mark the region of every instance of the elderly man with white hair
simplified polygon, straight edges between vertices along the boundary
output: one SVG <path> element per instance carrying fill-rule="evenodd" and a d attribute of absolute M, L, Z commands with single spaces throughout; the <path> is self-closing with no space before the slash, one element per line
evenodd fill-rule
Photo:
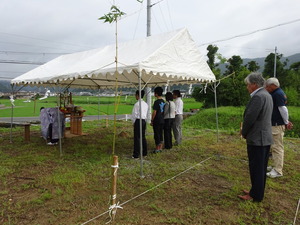
<path fill-rule="evenodd" d="M 267 167 L 271 171 L 267 173 L 268 177 L 274 178 L 283 176 L 283 170 L 284 152 L 283 139 L 284 133 L 286 129 L 292 129 L 292 123 L 288 121 L 289 117 L 288 110 L 286 106 L 287 101 L 287 97 L 283 91 L 280 87 L 280 84 L 277 78 L 269 78 L 266 82 L 265 87 L 267 91 L 271 94 L 273 101 L 272 124 L 272 132 L 274 144 L 271 145 L 271 149 L 273 162 L 273 167 Z"/>

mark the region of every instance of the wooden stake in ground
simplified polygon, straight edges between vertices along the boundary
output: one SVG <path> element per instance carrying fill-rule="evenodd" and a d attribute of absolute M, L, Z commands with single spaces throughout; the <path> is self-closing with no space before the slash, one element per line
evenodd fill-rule
<path fill-rule="evenodd" d="M 112 222 L 114 219 L 116 214 L 117 208 L 120 208 L 116 202 L 116 198 L 117 194 L 116 195 L 117 183 L 117 179 L 118 161 L 118 156 L 114 155 L 113 157 L 112 172 L 112 187 L 111 202 L 110 211 L 110 215 Z"/>

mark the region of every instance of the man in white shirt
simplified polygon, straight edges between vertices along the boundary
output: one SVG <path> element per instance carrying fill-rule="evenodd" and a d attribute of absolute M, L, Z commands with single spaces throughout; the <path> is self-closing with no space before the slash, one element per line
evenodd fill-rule
<path fill-rule="evenodd" d="M 173 145 L 177 145 L 181 144 L 182 138 L 182 132 L 181 127 L 183 119 L 183 102 L 181 98 L 181 94 L 179 90 L 174 90 L 173 93 L 173 97 L 175 105 L 175 120 L 173 124 L 173 131 L 175 140 L 175 144 Z"/>
<path fill-rule="evenodd" d="M 134 149 L 132 157 L 136 159 L 139 158 L 140 154 L 140 120 L 142 120 L 142 136 L 143 156 L 147 156 L 147 142 L 145 137 L 146 125 L 146 121 L 148 109 L 148 105 L 142 98 L 143 98 L 145 93 L 144 90 L 141 90 L 141 99 L 139 97 L 139 92 L 137 89 L 135 96 L 137 101 L 134 106 L 132 112 L 132 121 L 134 128 Z M 141 114 L 140 111 L 140 101 L 141 103 Z"/>

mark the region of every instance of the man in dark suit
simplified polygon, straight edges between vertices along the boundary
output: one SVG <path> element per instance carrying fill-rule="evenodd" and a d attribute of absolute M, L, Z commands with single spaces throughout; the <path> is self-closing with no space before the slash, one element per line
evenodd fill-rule
<path fill-rule="evenodd" d="M 250 94 L 251 98 L 244 112 L 244 119 L 242 129 L 242 136 L 246 139 L 251 183 L 252 186 L 250 190 L 242 190 L 246 194 L 237 196 L 244 200 L 251 200 L 259 202 L 263 200 L 266 180 L 266 176 L 270 147 L 273 142 L 271 126 L 271 120 L 273 105 L 272 96 L 263 88 L 265 80 L 260 73 L 250 73 L 245 79 L 248 91 Z"/>

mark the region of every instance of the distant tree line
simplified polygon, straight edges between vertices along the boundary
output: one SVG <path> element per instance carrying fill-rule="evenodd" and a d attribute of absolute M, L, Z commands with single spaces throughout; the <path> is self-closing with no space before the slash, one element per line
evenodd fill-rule
<path fill-rule="evenodd" d="M 247 75 L 252 72 L 258 71 L 260 68 L 257 62 L 251 61 L 244 65 L 241 56 L 235 55 L 228 59 L 223 58 L 218 52 L 218 47 L 214 45 L 209 45 L 207 48 L 208 52 L 207 54 L 208 60 L 206 61 L 215 75 L 217 80 L 221 79 L 220 83 L 216 90 L 217 94 L 218 106 L 244 106 L 249 99 L 249 94 L 247 91 L 244 80 Z M 293 63 L 287 69 L 287 61 L 282 62 L 283 54 L 276 54 L 276 76 L 280 82 L 280 85 L 288 97 L 288 105 L 293 106 L 300 106 L 300 62 Z M 201 85 L 194 88 L 192 96 L 198 101 L 203 102 L 203 107 L 207 108 L 214 107 L 214 93 L 208 89 L 204 92 L 205 85 Z M 263 72 L 262 72 L 265 79 L 269 78 L 274 76 L 274 70 L 275 54 L 271 53 L 265 58 Z M 219 63 L 226 63 L 226 70 L 223 74 L 218 67 Z"/>

